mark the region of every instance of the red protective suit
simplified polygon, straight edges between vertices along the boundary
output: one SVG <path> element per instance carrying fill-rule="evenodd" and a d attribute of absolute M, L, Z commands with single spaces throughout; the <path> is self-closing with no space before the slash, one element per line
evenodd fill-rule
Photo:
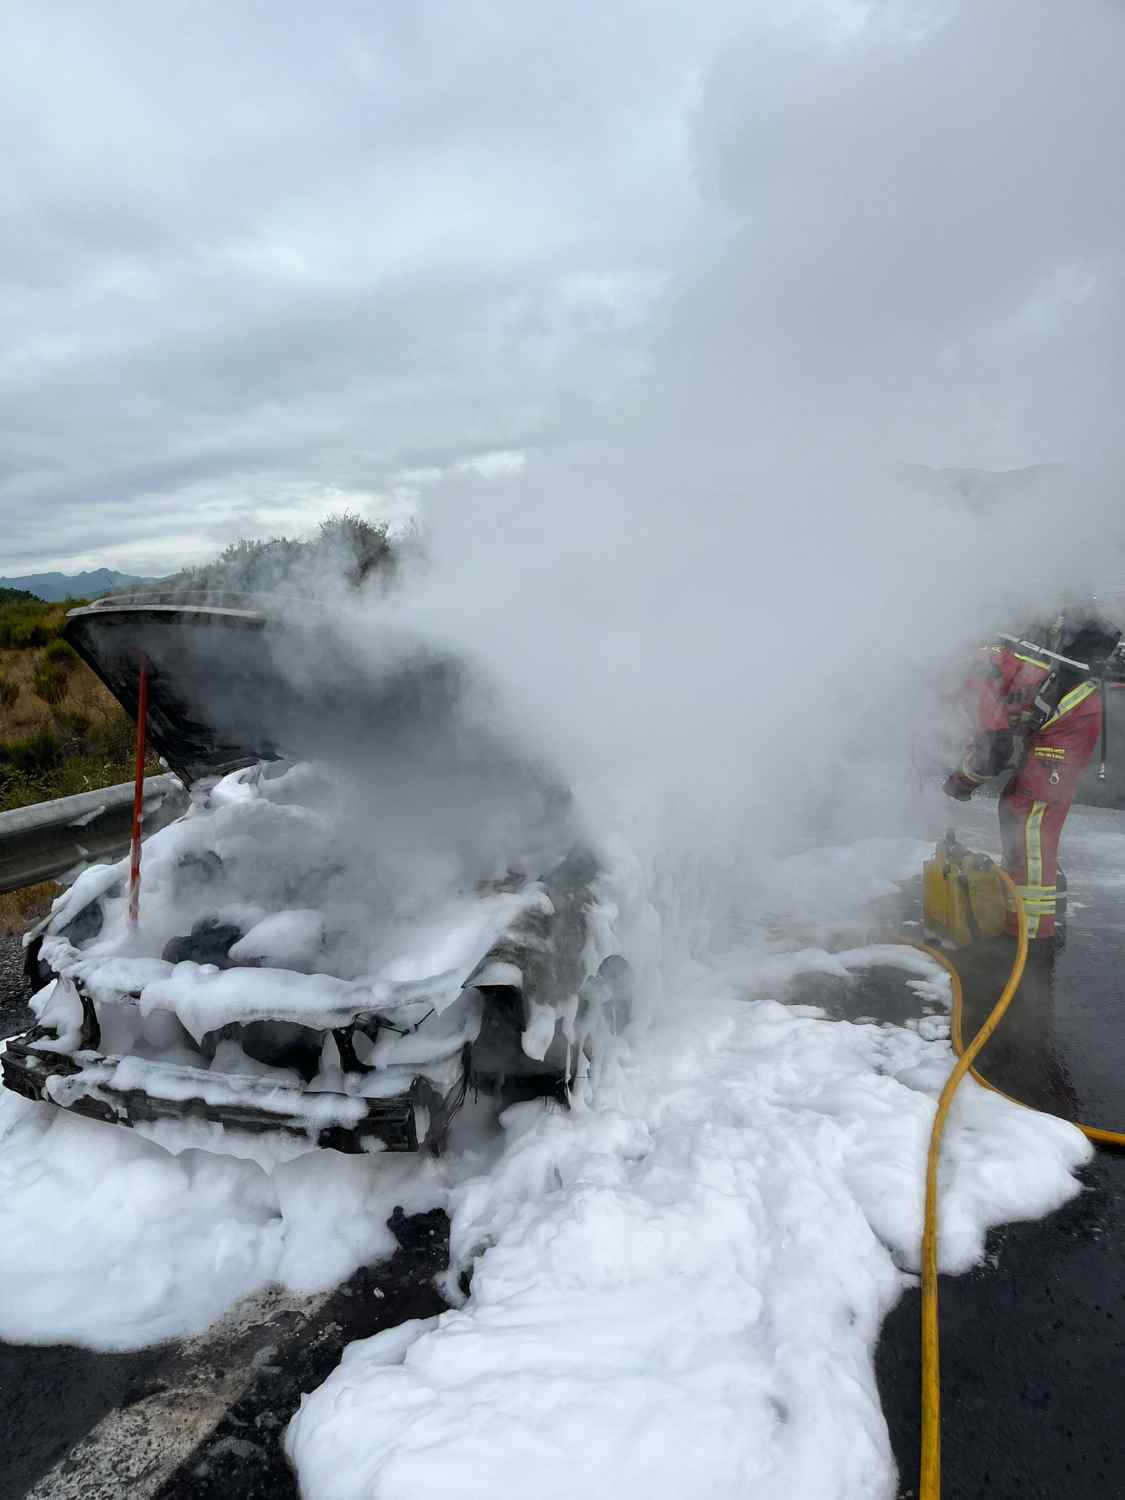
<path fill-rule="evenodd" d="M 994 646 L 982 650 L 980 666 L 968 691 L 979 729 L 963 762 L 946 784 L 952 795 L 965 795 L 1016 761 L 1016 771 L 1000 797 L 1000 822 L 1004 865 L 1024 898 L 1030 938 L 1052 938 L 1056 930 L 1058 849 L 1061 832 L 1076 793 L 1079 777 L 1093 755 L 1102 727 L 1102 708 L 1098 682 L 1086 678 L 1063 695 L 1038 730 L 1027 727 L 1037 721 L 1036 697 L 1052 672 L 1049 663 L 1013 648 Z"/>

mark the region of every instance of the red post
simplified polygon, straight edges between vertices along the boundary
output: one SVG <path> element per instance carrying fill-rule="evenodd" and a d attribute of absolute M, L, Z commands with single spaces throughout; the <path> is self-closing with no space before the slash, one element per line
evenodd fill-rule
<path fill-rule="evenodd" d="M 131 857 L 129 903 L 129 920 L 134 925 L 138 922 L 139 911 L 141 850 L 146 742 L 146 731 L 149 689 L 149 667 L 147 659 L 142 655 L 139 664 L 134 797 L 131 836 Z"/>

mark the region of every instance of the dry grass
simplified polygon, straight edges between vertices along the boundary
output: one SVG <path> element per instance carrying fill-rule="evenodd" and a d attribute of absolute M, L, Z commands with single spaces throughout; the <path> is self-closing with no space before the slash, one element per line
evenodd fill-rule
<path fill-rule="evenodd" d="M 17 701 L 9 707 L 0 707 L 0 744 L 25 738 L 38 730 L 51 727 L 50 706 L 33 692 L 32 681 L 36 665 L 43 654 L 42 649 L 26 648 L 0 649 L 0 678 L 15 682 L 20 689 Z M 84 663 L 77 661 L 70 674 L 62 706 L 83 713 L 92 721 L 121 714 L 122 710 L 110 694 Z"/>
<path fill-rule="evenodd" d="M 46 915 L 52 903 L 63 888 L 53 881 L 40 884 L 0 895 L 0 936 L 19 936 Z"/>
<path fill-rule="evenodd" d="M 40 645 L 0 646 L 0 678 L 19 687 L 14 703 L 0 702 L 0 811 L 129 780 L 133 769 L 134 729 L 127 715 L 85 663 L 55 639 Z M 51 705 L 35 691 L 37 670 L 41 687 L 48 679 L 63 689 Z M 150 769 L 159 769 L 155 756 L 149 755 Z"/>

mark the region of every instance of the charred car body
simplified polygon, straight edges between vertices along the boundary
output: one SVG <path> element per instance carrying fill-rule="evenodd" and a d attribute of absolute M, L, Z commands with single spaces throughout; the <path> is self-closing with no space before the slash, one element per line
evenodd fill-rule
<path fill-rule="evenodd" d="M 61 897 L 28 951 L 42 987 L 33 1001 L 39 1024 L 5 1049 L 2 1081 L 18 1094 L 171 1140 L 169 1123 L 195 1122 L 197 1145 L 228 1131 L 280 1131 L 296 1143 L 351 1151 L 439 1149 L 468 1090 L 484 1088 L 508 1097 L 566 1091 L 628 1012 L 628 969 L 618 954 L 611 878 L 577 835 L 569 798 L 532 758 L 516 753 L 495 704 L 464 666 L 400 636 L 373 645 L 304 603 L 176 594 L 110 599 L 71 614 L 65 635 L 129 712 L 136 714 L 141 668 L 147 673 L 149 741 L 192 791 L 189 812 L 145 842 L 139 921 L 129 922 L 126 864 L 89 867 Z"/>

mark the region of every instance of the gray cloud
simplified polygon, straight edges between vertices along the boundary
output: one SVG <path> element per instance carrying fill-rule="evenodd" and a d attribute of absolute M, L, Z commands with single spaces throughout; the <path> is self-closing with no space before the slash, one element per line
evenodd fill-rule
<path fill-rule="evenodd" d="M 305 6 L 294 2 L 265 7 L 9 6 L 0 25 L 7 188 L 0 315 L 5 333 L 0 382 L 6 440 L 0 466 L 0 505 L 9 519 L 7 569 L 129 555 L 158 567 L 201 548 L 189 511 L 193 485 L 228 486 L 228 517 L 214 526 L 225 541 L 252 520 L 269 522 L 264 487 L 308 485 L 311 522 L 324 487 L 377 496 L 400 468 L 445 463 L 464 454 L 550 440 L 635 371 L 639 320 L 665 270 L 680 257 L 692 187 L 685 165 L 684 106 L 692 66 L 707 57 L 723 12 L 700 25 L 673 7 L 458 4 Z"/>
<path fill-rule="evenodd" d="M 563 447 L 612 435 L 643 444 L 682 424 L 708 457 L 731 444 L 751 450 L 803 429 L 891 459 L 962 465 L 1078 458 L 1113 443 L 1123 360 L 1122 8 L 1083 0 L 1064 16 L 1046 0 L 900 0 L 894 4 L 671 4 L 423 0 L 413 5 L 150 6 L 123 0 L 95 7 L 8 5 L 0 22 L 0 133 L 7 144 L 0 297 L 0 504 L 6 523 L 5 572 L 91 562 L 155 569 L 201 555 L 246 530 L 314 523 L 342 494 L 376 509 L 408 470 L 448 468 L 475 452 Z"/>

